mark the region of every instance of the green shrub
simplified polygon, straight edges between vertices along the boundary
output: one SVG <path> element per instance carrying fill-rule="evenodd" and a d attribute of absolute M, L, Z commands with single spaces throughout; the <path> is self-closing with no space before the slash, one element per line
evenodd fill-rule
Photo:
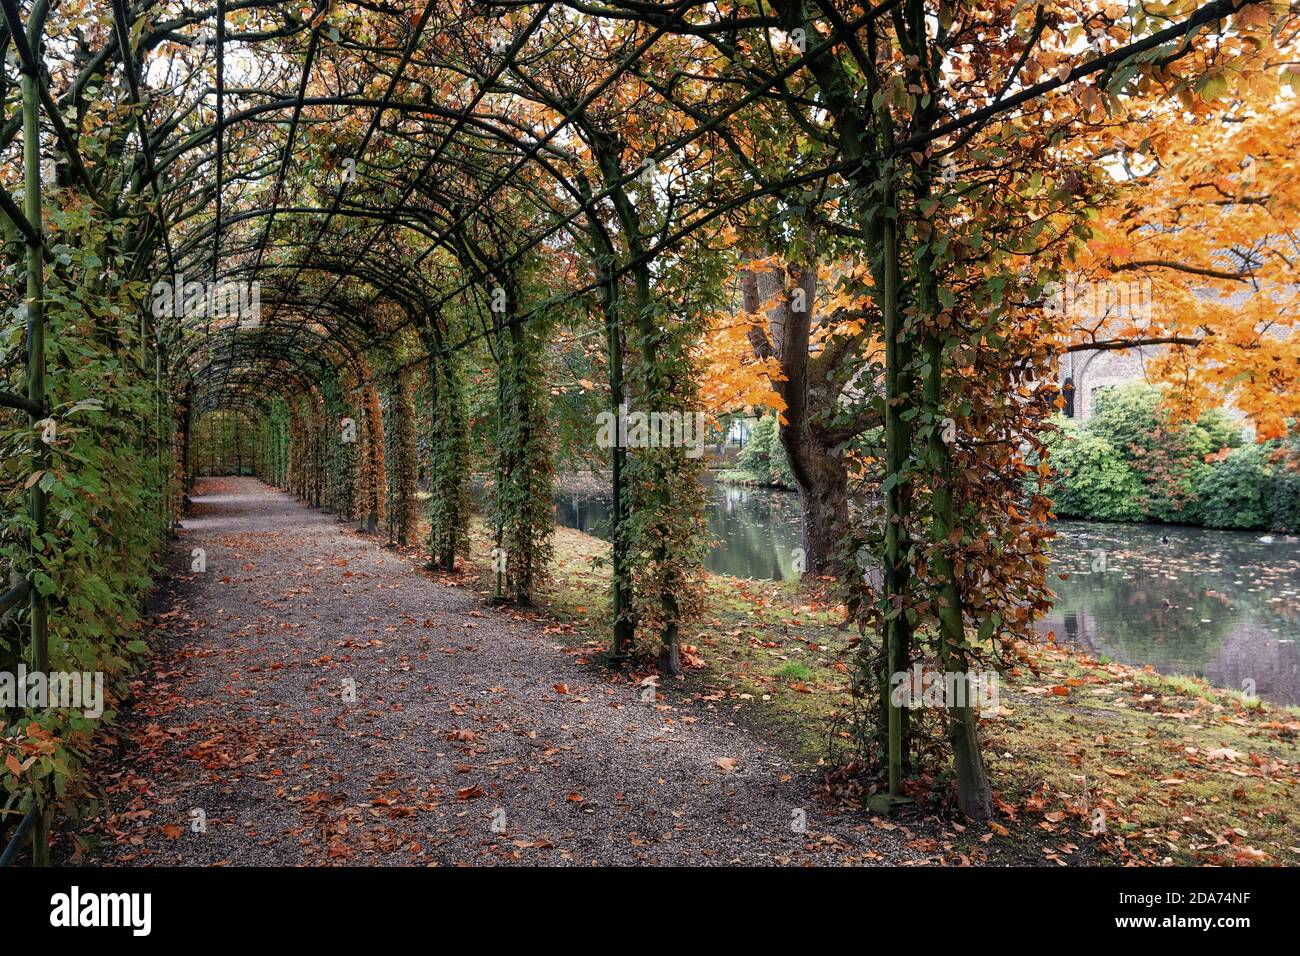
<path fill-rule="evenodd" d="M 1086 430 L 1107 440 L 1132 470 L 1141 486 L 1138 500 L 1144 519 L 1163 522 L 1197 523 L 1200 519 L 1197 483 L 1206 469 L 1205 458 L 1208 454 L 1240 443 L 1240 431 L 1221 410 L 1205 412 L 1195 423 L 1175 421 L 1163 407 L 1161 390 L 1142 383 L 1135 383 L 1104 392 L 1099 396 L 1096 413 L 1086 426 Z"/>
<path fill-rule="evenodd" d="M 1294 440 L 1288 453 L 1274 464 L 1265 502 L 1269 517 L 1269 525 L 1272 530 L 1290 533 L 1300 532 L 1300 450 Z"/>
<path fill-rule="evenodd" d="M 1251 444 L 1232 450 L 1226 457 L 1207 468 L 1198 480 L 1196 492 L 1201 502 L 1203 521 L 1207 527 L 1226 529 L 1257 529 L 1267 527 L 1270 523 L 1266 498 L 1270 490 L 1271 472 L 1267 449 L 1263 446 Z"/>
<path fill-rule="evenodd" d="M 735 471 L 740 473 L 741 477 L 758 484 L 767 485 L 773 484 L 793 489 L 797 487 L 784 448 L 780 443 L 777 416 L 772 414 L 759 419 L 752 430 L 748 441 L 737 457 Z"/>
<path fill-rule="evenodd" d="M 1243 443 L 1242 428 L 1220 409 L 1207 410 L 1193 424 L 1175 422 L 1162 407 L 1159 389 L 1138 382 L 1099 394 L 1095 415 L 1085 425 L 1059 418 L 1056 433 L 1047 443 L 1056 475 L 1054 482 L 1055 511 L 1057 516 L 1112 521 L 1142 521 L 1193 523 L 1220 529 L 1265 529 L 1290 532 L 1300 529 L 1300 439 L 1293 438 L 1282 455 L 1278 443 Z M 1214 452 L 1228 452 L 1216 461 Z"/>
<path fill-rule="evenodd" d="M 1206 435 L 1209 441 L 1209 450 L 1218 451 L 1224 448 L 1236 448 L 1242 444 L 1242 433 L 1240 425 L 1228 416 L 1224 409 L 1215 408 L 1206 410 L 1197 420 L 1196 424 Z"/>
<path fill-rule="evenodd" d="M 1053 443 L 1050 460 L 1057 473 L 1055 485 L 1054 510 L 1059 517 L 1073 517 L 1112 521 L 1133 521 L 1143 519 L 1144 513 L 1140 501 L 1142 490 L 1140 481 L 1113 445 L 1104 438 L 1088 430 L 1066 425 Z"/>

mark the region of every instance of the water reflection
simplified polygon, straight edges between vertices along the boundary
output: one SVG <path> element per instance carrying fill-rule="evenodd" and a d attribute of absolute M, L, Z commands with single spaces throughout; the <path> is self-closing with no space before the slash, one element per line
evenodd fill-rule
<path fill-rule="evenodd" d="M 800 504 L 797 494 L 714 484 L 709 486 L 708 528 L 714 543 L 705 560 L 706 568 L 711 572 L 744 578 L 771 580 L 781 580 L 794 576 L 795 550 L 800 544 Z M 607 496 L 568 496 L 556 499 L 556 522 L 608 540 L 611 502 Z"/>
<path fill-rule="evenodd" d="M 1040 631 L 1087 649 L 1090 653 L 1134 664 L 1151 664 L 1158 672 L 1201 675 L 1217 686 L 1254 691 L 1263 698 L 1282 703 L 1300 703 L 1300 545 L 1277 536 L 1148 525 L 1129 526 L 1060 521 L 1054 547 L 1051 586 L 1057 597 L 1053 610 L 1039 625 Z"/>

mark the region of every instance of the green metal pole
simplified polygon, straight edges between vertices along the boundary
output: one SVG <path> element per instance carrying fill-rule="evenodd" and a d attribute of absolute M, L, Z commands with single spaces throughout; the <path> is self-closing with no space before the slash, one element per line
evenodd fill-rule
<path fill-rule="evenodd" d="M 498 447 L 496 465 L 496 506 L 494 537 L 496 551 L 493 556 L 495 573 L 492 600 L 498 601 L 504 598 L 505 578 L 501 563 L 504 545 L 503 507 L 504 499 L 504 485 L 507 474 L 506 465 L 507 450 Z M 505 376 L 507 372 L 507 362 L 513 360 L 513 352 L 507 352 L 501 314 L 494 311 L 494 332 L 497 344 L 497 424 L 498 446 L 505 414 Z"/>
<path fill-rule="evenodd" d="M 155 478 L 158 491 L 159 517 L 158 531 L 160 543 L 165 541 L 170 532 L 171 500 L 170 469 L 165 459 L 163 383 L 161 353 L 161 348 L 156 341 L 154 352 L 155 361 L 154 378 L 154 438 Z"/>
<path fill-rule="evenodd" d="M 45 471 L 50 465 L 49 449 L 37 425 L 43 417 L 46 402 L 43 246 L 39 243 L 28 243 L 26 255 L 27 275 L 27 398 L 41 409 L 29 413 L 34 464 L 37 471 Z M 39 237 L 43 237 L 38 76 L 24 71 L 21 78 L 23 115 L 24 212 Z M 34 671 L 48 673 L 48 598 L 41 593 L 33 579 L 30 602 L 30 635 Z M 32 572 L 38 568 L 46 531 L 46 493 L 37 481 L 29 489 L 29 506 L 34 528 L 31 544 Z M 39 806 L 32 838 L 32 859 L 35 866 L 47 866 L 49 862 L 49 829 L 48 808 Z"/>

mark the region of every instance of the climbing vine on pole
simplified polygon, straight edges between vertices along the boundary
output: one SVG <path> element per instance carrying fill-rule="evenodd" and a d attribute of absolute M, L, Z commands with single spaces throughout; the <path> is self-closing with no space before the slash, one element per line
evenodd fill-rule
<path fill-rule="evenodd" d="M 552 552 L 554 482 L 552 437 L 547 415 L 546 378 L 542 362 L 543 329 L 538 321 L 524 325 L 511 319 L 515 309 L 513 282 L 498 287 L 497 338 L 499 403 L 495 437 L 497 464 L 493 491 L 496 551 L 493 556 L 499 584 L 497 597 L 529 604 L 535 586 L 544 580 Z"/>
<path fill-rule="evenodd" d="M 455 353 L 441 354 L 434 342 L 428 365 L 430 407 L 430 425 L 428 463 L 430 536 L 429 540 L 430 564 L 446 571 L 453 571 L 456 554 L 464 554 L 468 547 L 470 447 L 465 391 L 459 358 Z"/>
<path fill-rule="evenodd" d="M 387 483 L 384 452 L 384 432 L 378 390 L 372 382 L 361 389 L 361 418 L 357 432 L 359 463 L 356 488 L 356 505 L 358 529 L 376 535 L 385 516 Z"/>
<path fill-rule="evenodd" d="M 385 404 L 386 417 L 385 434 L 388 439 L 388 539 L 390 544 L 407 545 L 416 522 L 416 504 L 417 442 L 411 376 L 407 374 L 395 374 L 389 378 L 389 388 Z"/>

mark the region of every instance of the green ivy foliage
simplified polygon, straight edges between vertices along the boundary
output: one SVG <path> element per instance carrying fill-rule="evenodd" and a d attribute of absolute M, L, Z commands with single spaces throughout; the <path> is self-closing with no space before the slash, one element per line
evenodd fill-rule
<path fill-rule="evenodd" d="M 627 463 L 629 515 L 624 528 L 629 552 L 629 572 L 633 586 L 633 614 L 641 651 L 660 654 L 661 669 L 672 670 L 677 667 L 678 639 L 682 626 L 700 616 L 702 602 L 703 560 L 709 542 L 702 485 L 705 457 L 691 457 L 683 446 L 629 448 Z M 698 373 L 691 355 L 701 323 L 674 316 L 672 320 L 639 322 L 629 370 L 633 409 L 689 415 L 699 412 Z M 680 289 L 691 289 L 700 276 L 683 270 L 667 276 L 657 291 L 667 295 L 675 281 Z"/>
<path fill-rule="evenodd" d="M 328 438 L 323 445 L 326 491 L 330 509 L 343 520 L 353 520 L 356 507 L 355 494 L 359 464 L 357 443 L 340 441 L 340 423 L 347 418 L 360 422 L 360 410 L 343 391 L 336 377 L 327 377 L 321 384 L 325 409 L 324 420 Z"/>
<path fill-rule="evenodd" d="M 289 407 L 282 396 L 276 395 L 268 404 L 265 416 L 259 422 L 258 431 L 259 435 L 257 465 L 257 475 L 269 484 L 282 488 L 286 486 L 288 474 L 289 439 Z"/>
<path fill-rule="evenodd" d="M 499 370 L 500 405 L 496 425 L 497 470 L 495 474 L 492 497 L 498 546 L 504 553 L 505 567 L 504 578 L 505 596 L 518 603 L 531 603 L 534 587 L 546 578 L 551 556 L 554 525 L 554 492 L 553 437 L 548 418 L 547 381 L 542 361 L 543 330 L 536 321 L 525 325 L 516 323 L 503 330 L 499 340 L 500 365 Z"/>
<path fill-rule="evenodd" d="M 102 724 L 111 723 L 138 656 L 149 651 L 142 630 L 142 605 L 156 567 L 154 557 L 169 527 L 179 485 L 171 478 L 173 424 L 171 404 L 147 346 L 153 335 L 145 303 L 147 286 L 126 279 L 97 253 L 109 242 L 111 231 L 86 209 L 50 211 L 49 220 L 64 241 L 53 245 L 55 265 L 47 270 L 45 325 L 49 420 L 48 465 L 42 466 L 32 451 L 32 429 L 25 414 L 0 410 L 0 581 L 7 583 L 26 573 L 48 601 L 50 670 L 103 674 L 105 708 L 102 717 L 85 717 L 81 708 L 1 713 L 5 736 L 40 734 L 53 744 L 19 775 L 3 774 L 5 793 L 0 798 L 7 809 L 24 809 L 35 794 L 75 816 L 83 805 L 72 799 L 91 736 Z M 0 389 L 24 392 L 25 306 L 0 315 Z M 0 621 L 0 668 L 33 667 L 25 602 Z M 35 527 L 27 509 L 28 485 L 36 481 L 48 496 L 47 529 L 30 553 Z M 4 280 L 14 285 L 22 269 L 21 256 L 12 242 L 5 248 Z"/>
<path fill-rule="evenodd" d="M 464 383 L 460 359 L 454 354 L 431 358 L 429 366 L 429 397 L 428 482 L 431 495 L 429 508 L 430 528 L 429 548 L 431 565 L 450 571 L 454 566 L 455 555 L 467 553 L 470 510 L 469 476 L 471 471 L 470 436 Z"/>
<path fill-rule="evenodd" d="M 384 404 L 384 433 L 387 441 L 386 458 L 388 470 L 388 500 L 387 515 L 389 543 L 407 544 L 416 520 L 416 494 L 417 445 L 410 383 L 401 376 L 393 376 Z"/>

